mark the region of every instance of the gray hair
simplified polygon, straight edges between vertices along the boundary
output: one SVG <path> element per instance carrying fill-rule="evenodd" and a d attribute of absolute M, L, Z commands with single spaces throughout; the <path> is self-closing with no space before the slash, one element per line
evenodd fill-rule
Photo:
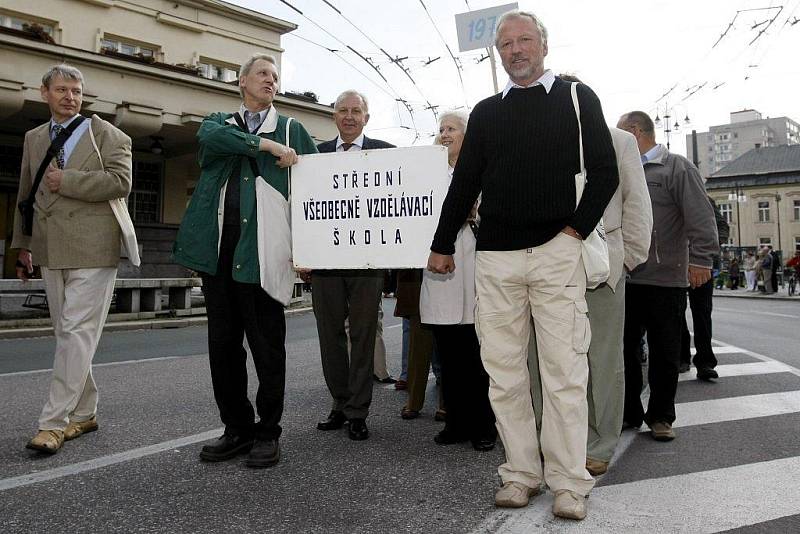
<path fill-rule="evenodd" d="M 647 113 L 640 111 L 632 111 L 622 116 L 620 122 L 626 125 L 636 126 L 644 133 L 654 138 L 655 136 L 655 127 L 653 122 Z"/>
<path fill-rule="evenodd" d="M 502 24 L 511 19 L 528 19 L 533 22 L 540 34 L 543 45 L 546 45 L 548 40 L 548 33 L 546 28 L 540 19 L 534 14 L 532 12 L 516 10 L 512 10 L 503 14 L 498 21 L 496 28 L 495 46 L 497 47 Z"/>
<path fill-rule="evenodd" d="M 469 117 L 468 113 L 462 110 L 450 110 L 443 113 L 439 116 L 438 122 L 440 126 L 445 119 L 452 119 L 460 126 L 462 133 L 466 133 L 467 125 Z"/>
<path fill-rule="evenodd" d="M 361 93 L 355 90 L 346 90 L 339 95 L 336 99 L 334 105 L 335 110 L 343 100 L 349 97 L 354 96 L 359 97 L 363 103 L 364 109 L 364 113 L 368 113 L 368 101 L 366 97 Z"/>
<path fill-rule="evenodd" d="M 260 53 L 256 53 L 251 56 L 241 67 L 239 73 L 239 78 L 248 75 L 253 66 L 255 62 L 259 60 L 263 60 L 268 62 L 272 64 L 277 68 L 277 63 L 275 57 L 271 55 L 267 54 Z M 244 97 L 244 91 L 240 86 L 239 90 L 242 97 Z"/>
<path fill-rule="evenodd" d="M 77 68 L 64 64 L 60 64 L 52 67 L 42 76 L 42 85 L 49 88 L 54 77 L 58 76 L 66 80 L 68 79 L 78 81 L 83 85 L 84 81 L 82 73 Z"/>

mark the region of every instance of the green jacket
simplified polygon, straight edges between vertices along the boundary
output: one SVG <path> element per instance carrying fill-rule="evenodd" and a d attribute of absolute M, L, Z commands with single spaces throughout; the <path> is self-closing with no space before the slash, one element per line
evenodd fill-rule
<path fill-rule="evenodd" d="M 232 278 L 238 282 L 260 284 L 260 276 L 258 254 L 255 182 L 248 158 L 255 156 L 261 176 L 288 200 L 288 170 L 279 168 L 272 153 L 258 151 L 260 136 L 284 144 L 287 118 L 278 114 L 272 107 L 258 135 L 243 132 L 233 121 L 232 113 L 214 113 L 205 118 L 197 134 L 199 142 L 198 161 L 201 168 L 200 177 L 184 216 L 173 249 L 173 258 L 179 264 L 196 271 L 213 275 L 217 274 L 220 231 L 219 222 L 224 206 L 220 204 L 220 192 L 237 168 L 242 178 L 240 189 L 241 235 L 234 254 Z M 290 145 L 298 155 L 317 153 L 315 143 L 301 123 L 293 119 L 290 129 Z"/>

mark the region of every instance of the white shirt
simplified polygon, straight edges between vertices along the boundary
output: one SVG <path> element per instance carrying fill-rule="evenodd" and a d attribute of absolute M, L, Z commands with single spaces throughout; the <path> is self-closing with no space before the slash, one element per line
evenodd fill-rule
<path fill-rule="evenodd" d="M 502 93 L 502 98 L 505 98 L 509 91 L 513 88 L 519 88 L 524 89 L 533 87 L 537 85 L 542 85 L 548 95 L 555 81 L 555 76 L 552 71 L 548 69 L 544 72 L 542 76 L 532 83 L 528 85 L 524 86 L 517 84 L 510 79 L 509 79 L 507 84 Z"/>
<path fill-rule="evenodd" d="M 363 143 L 364 139 L 364 134 L 362 133 L 353 141 L 349 151 L 358 151 L 362 150 Z M 344 148 L 342 146 L 344 142 L 341 137 L 342 136 L 337 136 L 336 148 L 336 152 L 343 152 Z"/>
<path fill-rule="evenodd" d="M 250 128 L 250 125 L 246 122 L 245 115 L 245 111 L 249 111 L 251 113 L 258 113 L 259 117 L 259 128 L 255 128 L 255 131 L 257 131 L 263 123 L 266 118 L 268 113 L 272 107 L 271 106 L 261 111 L 255 112 L 249 110 L 242 104 L 241 104 L 239 112 L 243 120 L 245 120 L 245 124 Z"/>
<path fill-rule="evenodd" d="M 662 144 L 657 144 L 646 152 L 643 156 L 643 164 L 657 158 L 659 154 L 662 149 Z"/>
<path fill-rule="evenodd" d="M 75 147 L 85 132 L 88 131 L 91 119 L 87 117 L 73 132 L 63 146 L 64 160 L 65 166 L 68 161 Z M 62 127 L 66 128 L 80 115 L 76 114 L 76 115 L 67 120 L 62 123 L 57 123 L 52 117 L 50 122 L 49 131 L 51 142 L 54 137 L 52 134 L 53 128 L 56 124 L 60 124 Z"/>

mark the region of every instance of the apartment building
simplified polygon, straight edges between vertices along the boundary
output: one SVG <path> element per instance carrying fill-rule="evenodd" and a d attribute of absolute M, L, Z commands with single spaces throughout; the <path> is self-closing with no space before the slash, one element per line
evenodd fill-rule
<path fill-rule="evenodd" d="M 49 120 L 49 111 L 40 96 L 41 75 L 52 65 L 63 61 L 80 69 L 85 77 L 83 115 L 97 114 L 113 123 L 133 138 L 133 188 L 128 204 L 144 251 L 142 268 L 120 272 L 120 276 L 162 277 L 183 275 L 182 269 L 170 262 L 171 243 L 199 174 L 196 158 L 196 132 L 204 116 L 214 111 L 239 109 L 240 100 L 236 78 L 240 64 L 255 52 L 274 54 L 280 66 L 282 51 L 281 36 L 295 29 L 294 24 L 219 0 L 3 0 L 0 7 L 0 155 L 0 251 L 4 256 L 4 277 L 14 276 L 13 261 L 8 249 L 14 215 L 24 132 Z M 298 118 L 316 139 L 330 139 L 336 135 L 331 108 L 301 95 L 279 94 L 274 104 L 281 113 Z"/>
<path fill-rule="evenodd" d="M 708 132 L 697 132 L 697 157 L 695 158 L 691 133 L 686 136 L 687 158 L 691 161 L 699 163 L 698 167 L 703 177 L 707 177 L 718 171 L 753 148 L 772 147 L 782 145 L 792 145 L 800 143 L 800 124 L 788 117 L 768 118 L 764 119 L 759 111 L 748 109 L 730 113 L 730 123 L 711 127 Z"/>

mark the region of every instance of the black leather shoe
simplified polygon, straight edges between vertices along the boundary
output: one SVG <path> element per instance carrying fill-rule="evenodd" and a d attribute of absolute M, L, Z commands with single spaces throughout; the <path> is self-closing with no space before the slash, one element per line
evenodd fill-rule
<path fill-rule="evenodd" d="M 497 439 L 486 436 L 478 438 L 470 440 L 474 450 L 481 452 L 487 452 L 493 450 Z"/>
<path fill-rule="evenodd" d="M 435 443 L 439 445 L 449 445 L 453 444 L 466 442 L 468 439 L 465 437 L 450 430 L 446 428 L 437 434 L 434 438 Z"/>
<path fill-rule="evenodd" d="M 684 373 L 689 371 L 690 369 L 690 364 L 686 362 L 681 362 L 679 366 L 679 373 Z"/>
<path fill-rule="evenodd" d="M 280 458 L 280 447 L 277 439 L 269 440 L 256 440 L 248 456 L 245 461 L 246 466 L 252 468 L 267 468 L 276 465 Z"/>
<path fill-rule="evenodd" d="M 390 376 L 388 376 L 384 378 L 380 378 L 376 375 L 373 375 L 373 378 L 376 382 L 384 384 L 393 384 L 397 382 L 397 380 Z"/>
<path fill-rule="evenodd" d="M 325 431 L 341 429 L 344 424 L 346 420 L 344 413 L 340 411 L 332 410 L 329 415 L 325 421 L 321 421 L 317 423 L 317 429 Z"/>
<path fill-rule="evenodd" d="M 245 453 L 249 452 L 253 446 L 254 441 L 252 437 L 246 437 L 233 435 L 225 433 L 213 444 L 203 446 L 199 455 L 202 460 L 210 462 L 216 462 L 228 460 Z"/>
<path fill-rule="evenodd" d="M 350 439 L 358 441 L 367 439 L 369 435 L 368 429 L 364 419 L 358 419 L 354 418 L 349 420 L 349 424 L 348 433 Z"/>
<path fill-rule="evenodd" d="M 696 376 L 698 380 L 709 381 L 712 379 L 716 379 L 719 377 L 717 372 L 711 368 L 702 367 L 697 369 L 697 373 Z"/>

